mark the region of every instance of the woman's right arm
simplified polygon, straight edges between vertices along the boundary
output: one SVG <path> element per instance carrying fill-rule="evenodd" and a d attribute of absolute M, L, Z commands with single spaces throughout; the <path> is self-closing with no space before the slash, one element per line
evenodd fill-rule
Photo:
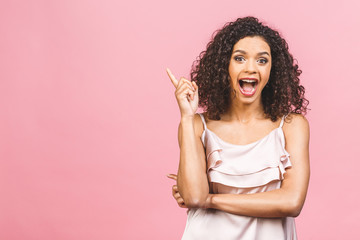
<path fill-rule="evenodd" d="M 201 121 L 200 116 L 196 114 L 199 99 L 198 92 L 198 87 L 195 82 L 191 82 L 183 77 L 178 81 L 168 68 L 167 72 L 173 84 L 176 89 L 175 94 L 179 107 L 181 115 L 181 119 L 178 130 L 178 136 L 180 151 L 180 158 L 177 176 L 177 184 L 178 190 L 185 203 L 188 208 L 193 208 L 204 207 L 207 198 L 209 193 L 209 187 L 207 179 L 206 169 L 205 152 L 200 138 L 201 134 Z"/>
<path fill-rule="evenodd" d="M 195 115 L 192 117 L 182 117 L 178 129 L 178 136 L 180 151 L 180 159 L 177 177 L 177 182 L 178 190 L 185 203 L 188 208 L 195 208 L 204 207 L 209 191 L 209 186 L 207 178 L 206 169 L 205 151 L 201 139 L 202 122 L 199 115 Z"/>

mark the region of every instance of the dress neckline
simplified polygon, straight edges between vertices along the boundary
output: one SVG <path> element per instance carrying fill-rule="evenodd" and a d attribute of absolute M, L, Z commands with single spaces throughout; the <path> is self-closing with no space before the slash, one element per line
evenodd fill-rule
<path fill-rule="evenodd" d="M 203 131 L 202 135 L 206 132 L 204 131 L 208 131 L 223 143 L 224 143 L 231 146 L 240 147 L 245 147 L 255 145 L 260 142 L 269 137 L 274 132 L 279 129 L 282 130 L 282 126 L 280 126 L 274 129 L 266 135 L 260 139 L 250 143 L 246 144 L 236 144 L 230 143 L 226 141 L 225 141 L 218 136 L 214 132 L 207 128 Z"/>

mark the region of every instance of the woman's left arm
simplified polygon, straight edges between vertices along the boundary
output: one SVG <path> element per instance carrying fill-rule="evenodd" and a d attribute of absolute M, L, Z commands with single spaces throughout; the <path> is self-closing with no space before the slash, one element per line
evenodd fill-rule
<path fill-rule="evenodd" d="M 265 192 L 250 194 L 209 194 L 203 208 L 213 208 L 227 212 L 240 215 L 256 217 L 265 217 L 269 218 L 276 217 L 284 217 L 288 216 L 297 217 L 300 213 L 306 198 L 310 175 L 309 152 L 309 124 L 305 117 L 300 114 L 291 114 L 292 117 L 290 122 L 283 125 L 284 134 L 286 143 L 285 147 L 290 156 L 292 167 L 287 169 L 280 189 Z"/>

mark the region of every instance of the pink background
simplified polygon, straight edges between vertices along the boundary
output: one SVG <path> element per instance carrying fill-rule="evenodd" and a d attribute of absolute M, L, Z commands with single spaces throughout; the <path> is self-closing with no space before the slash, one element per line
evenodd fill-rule
<path fill-rule="evenodd" d="M 177 77 L 188 77 L 191 64 L 206 45 L 215 30 L 238 17 L 254 15 L 281 32 L 303 71 L 301 78 L 312 110 L 307 116 L 311 126 L 311 180 L 306 203 L 300 216 L 296 220 L 299 239 L 355 239 L 359 225 L 359 150 L 357 138 L 360 131 L 359 116 L 360 22 L 358 1 L 235 1 L 162 1 L 122 1 L 108 0 L 18 1 L 1 1 L 0 11 L 0 239 L 13 240 L 72 239 L 76 240 L 109 239 L 180 239 L 185 225 L 187 211 L 178 207 L 171 195 L 172 180 L 166 178 L 166 173 L 176 173 L 179 156 L 177 141 L 177 128 L 180 116 L 174 95 L 174 89 L 164 70 L 168 66 Z"/>

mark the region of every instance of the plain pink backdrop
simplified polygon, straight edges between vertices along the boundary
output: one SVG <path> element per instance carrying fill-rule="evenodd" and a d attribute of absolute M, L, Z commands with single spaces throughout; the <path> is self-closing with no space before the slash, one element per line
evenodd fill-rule
<path fill-rule="evenodd" d="M 177 140 L 177 128 L 180 116 L 174 95 L 174 89 L 164 70 L 169 67 L 177 77 L 188 77 L 191 64 L 205 47 L 213 32 L 238 17 L 253 15 L 279 31 L 287 41 L 302 70 L 301 81 L 305 87 L 311 110 L 307 116 L 311 127 L 311 180 L 307 199 L 301 214 L 296 220 L 299 239 L 355 239 L 359 225 L 359 154 L 358 139 L 360 131 L 359 116 L 360 22 L 358 1 L 224 1 L 129 1 L 101 0 L 25 1 L 1 1 L 0 11 L 0 239 L 15 240 L 176 239 L 180 239 L 185 225 L 187 211 L 178 207 L 171 195 L 172 180 L 166 178 L 166 173 L 176 173 L 179 156 Z"/>

